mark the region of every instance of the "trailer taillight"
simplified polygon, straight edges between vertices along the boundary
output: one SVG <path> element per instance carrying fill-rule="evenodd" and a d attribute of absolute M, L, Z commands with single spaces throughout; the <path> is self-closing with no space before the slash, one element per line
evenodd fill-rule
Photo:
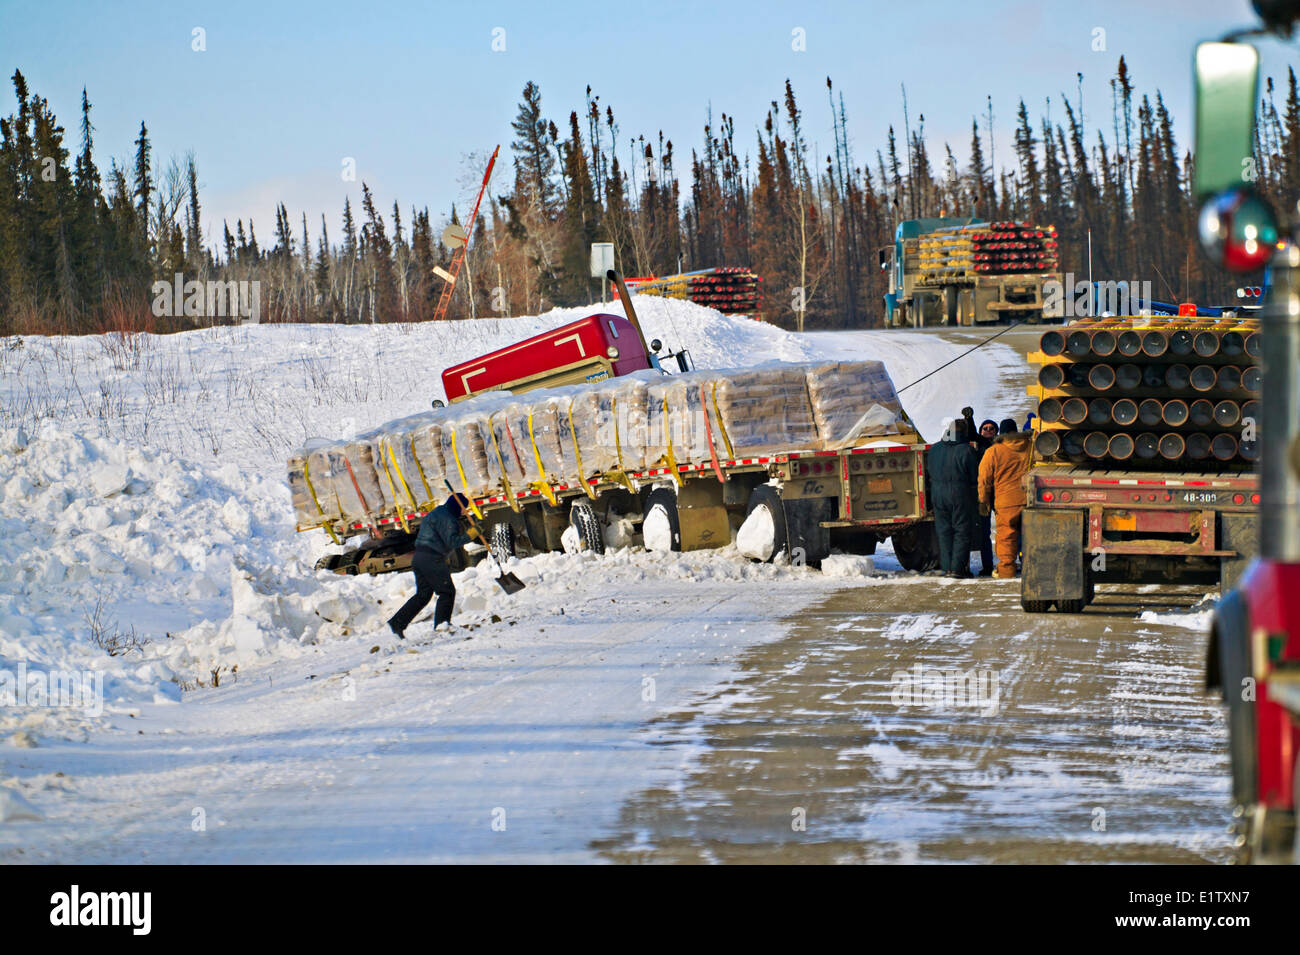
<path fill-rule="evenodd" d="M 1260 496 L 1257 492 L 1251 495 L 1251 503 L 1256 505 L 1260 503 Z"/>
<path fill-rule="evenodd" d="M 1053 492 L 1049 490 L 1044 490 L 1041 495 L 1041 499 L 1045 502 L 1052 502 L 1055 496 Z"/>
<path fill-rule="evenodd" d="M 1243 504 L 1245 500 L 1244 495 L 1238 493 L 1233 495 L 1233 503 L 1239 505 Z"/>

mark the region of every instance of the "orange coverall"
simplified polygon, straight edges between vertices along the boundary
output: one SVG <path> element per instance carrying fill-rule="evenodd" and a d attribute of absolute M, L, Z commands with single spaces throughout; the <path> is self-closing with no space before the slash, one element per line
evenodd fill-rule
<path fill-rule="evenodd" d="M 1015 577 L 1015 562 L 1020 550 L 1021 513 L 1026 503 L 1026 494 L 1021 480 L 1029 467 L 1031 433 L 1022 432 L 1014 434 L 1000 435 L 984 455 L 979 467 L 978 486 L 980 505 L 992 507 L 996 514 L 995 544 L 997 563 L 994 576 L 1000 578 Z"/>

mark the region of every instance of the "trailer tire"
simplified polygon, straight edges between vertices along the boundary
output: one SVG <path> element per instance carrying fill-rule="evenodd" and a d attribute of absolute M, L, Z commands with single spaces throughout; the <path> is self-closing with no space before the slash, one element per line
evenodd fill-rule
<path fill-rule="evenodd" d="M 1029 613 L 1046 613 L 1051 609 L 1052 601 L 1046 600 L 1030 600 L 1022 599 L 1021 603 L 1023 611 Z"/>
<path fill-rule="evenodd" d="M 675 492 L 670 488 L 659 487 L 652 490 L 645 500 L 642 525 L 643 545 L 646 550 L 651 550 L 647 538 L 647 524 L 651 522 L 665 521 L 667 525 L 668 537 L 670 543 L 669 550 L 673 552 L 681 552 L 681 537 Z M 658 528 L 650 528 L 657 534 Z"/>
<path fill-rule="evenodd" d="M 901 566 L 907 571 L 926 572 L 938 568 L 940 557 L 933 522 L 922 522 L 892 534 L 892 540 L 895 552 Z"/>
<path fill-rule="evenodd" d="M 783 503 L 778 489 L 767 485 L 760 485 L 752 490 L 746 508 L 746 522 L 760 508 L 766 510 L 771 519 L 772 529 L 772 553 L 764 560 L 751 554 L 747 554 L 751 559 L 763 562 L 772 562 L 778 555 L 788 552 L 788 537 Z"/>
<path fill-rule="evenodd" d="M 499 564 L 504 565 L 508 559 L 517 556 L 517 549 L 515 528 L 511 523 L 505 521 L 492 525 L 489 533 L 488 547 L 490 547 L 492 554 Z"/>
<path fill-rule="evenodd" d="M 589 500 L 580 500 L 573 503 L 570 510 L 570 523 L 577 531 L 581 541 L 582 549 L 601 556 L 606 552 L 601 524 Z"/>
<path fill-rule="evenodd" d="M 1058 611 L 1065 613 L 1081 613 L 1087 605 L 1087 600 L 1080 598 L 1074 599 L 1059 599 L 1055 601 Z"/>

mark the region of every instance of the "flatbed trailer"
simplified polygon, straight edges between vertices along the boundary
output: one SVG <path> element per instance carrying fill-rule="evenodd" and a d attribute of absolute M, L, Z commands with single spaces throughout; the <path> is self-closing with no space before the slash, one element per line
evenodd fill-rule
<path fill-rule="evenodd" d="M 1230 589 L 1248 565 L 1258 537 L 1259 479 L 1254 471 L 1166 472 L 1107 470 L 1068 465 L 1042 464 L 1031 468 L 1025 477 L 1027 505 L 1022 514 L 1022 607 L 1029 612 L 1045 612 L 1054 605 L 1062 612 L 1080 612 L 1092 599 L 1096 582 L 1207 583 Z"/>
<path fill-rule="evenodd" d="M 671 528 L 671 551 L 691 551 L 726 546 L 751 512 L 762 506 L 770 511 L 777 539 L 773 554 L 816 566 L 834 547 L 853 552 L 873 554 L 877 543 L 889 538 L 904 569 L 923 571 L 937 566 L 938 553 L 928 506 L 924 452 L 928 449 L 914 433 L 875 440 L 870 445 L 835 451 L 792 451 L 763 456 L 659 467 L 591 478 L 585 484 L 557 483 L 474 498 L 472 505 L 498 558 L 563 549 L 563 534 L 572 525 L 585 549 L 604 553 L 603 525 L 620 516 L 640 526 L 653 512 Z M 317 567 L 343 574 L 380 573 L 407 569 L 421 514 L 407 513 L 380 518 L 373 523 L 339 522 L 325 528 L 338 540 L 367 535 L 361 546 L 323 558 Z"/>

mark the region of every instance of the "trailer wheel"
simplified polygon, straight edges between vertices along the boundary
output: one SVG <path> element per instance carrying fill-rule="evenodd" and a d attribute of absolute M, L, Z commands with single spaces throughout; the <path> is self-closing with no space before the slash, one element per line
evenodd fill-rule
<path fill-rule="evenodd" d="M 891 535 L 896 556 L 904 569 L 909 571 L 926 572 L 938 568 L 940 557 L 933 522 L 922 522 Z"/>
<path fill-rule="evenodd" d="M 1023 611 L 1029 613 L 1045 613 L 1049 611 L 1052 605 L 1052 601 L 1046 600 L 1034 600 L 1022 598 L 1021 603 Z"/>
<path fill-rule="evenodd" d="M 1073 599 L 1058 599 L 1056 602 L 1057 610 L 1063 613 L 1079 613 L 1083 611 L 1087 604 L 1087 600 L 1080 598 Z"/>
<path fill-rule="evenodd" d="M 494 557 L 500 564 L 504 565 L 510 557 L 515 557 L 517 553 L 516 536 L 514 527 L 511 523 L 504 521 L 491 526 L 488 544 Z"/>
<path fill-rule="evenodd" d="M 605 551 L 603 534 L 600 522 L 589 500 L 580 500 L 573 503 L 570 510 L 570 523 L 577 531 L 581 541 L 582 549 L 598 555 L 603 555 Z"/>
<path fill-rule="evenodd" d="M 736 541 L 738 548 L 745 557 L 761 562 L 769 562 L 780 554 L 788 551 L 787 529 L 783 504 L 778 490 L 768 485 L 760 485 L 751 491 L 746 510 L 746 518 L 738 532 Z"/>
<path fill-rule="evenodd" d="M 646 498 L 643 514 L 642 533 L 645 550 L 681 552 L 681 538 L 675 491 L 670 488 L 654 488 Z"/>

